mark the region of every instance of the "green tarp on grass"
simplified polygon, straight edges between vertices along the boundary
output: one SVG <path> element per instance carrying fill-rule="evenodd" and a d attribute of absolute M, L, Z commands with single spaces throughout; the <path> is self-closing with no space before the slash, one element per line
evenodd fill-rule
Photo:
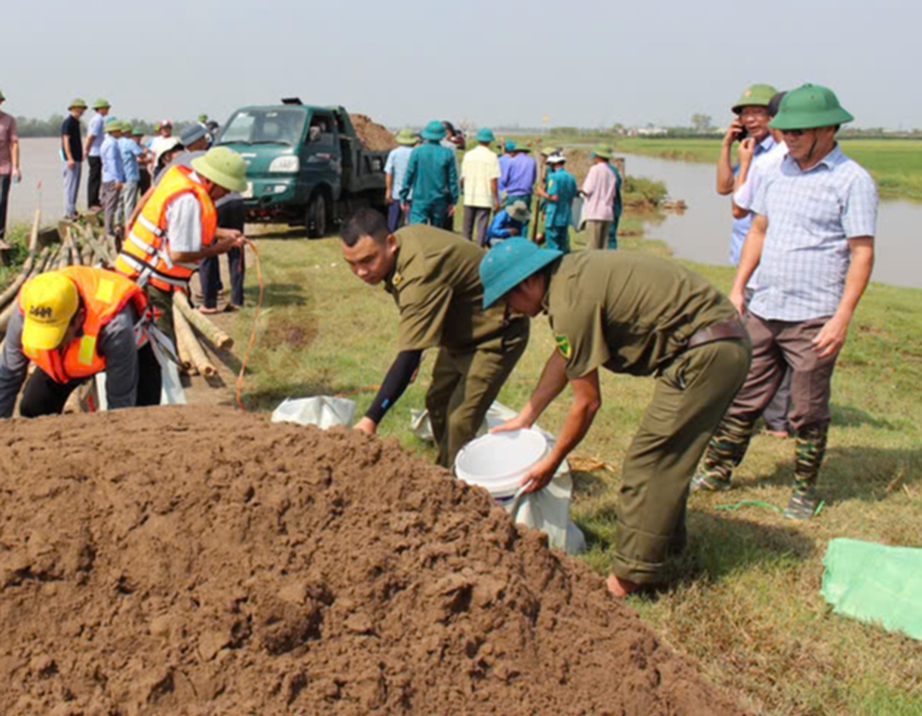
<path fill-rule="evenodd" d="M 894 547 L 845 538 L 830 540 L 824 561 L 825 567 L 821 593 L 834 608 L 835 612 L 867 622 L 880 623 L 886 630 L 902 632 L 916 639 L 922 640 L 922 548 Z"/>

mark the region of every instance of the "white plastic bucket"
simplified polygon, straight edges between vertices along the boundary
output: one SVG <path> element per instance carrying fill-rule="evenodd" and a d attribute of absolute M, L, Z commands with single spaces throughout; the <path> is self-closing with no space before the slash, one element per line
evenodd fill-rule
<path fill-rule="evenodd" d="M 521 480 L 532 466 L 545 457 L 548 451 L 548 444 L 544 434 L 533 428 L 485 435 L 470 442 L 458 453 L 455 463 L 455 474 L 466 483 L 486 488 L 497 502 L 501 503 L 513 498 L 520 487 Z"/>

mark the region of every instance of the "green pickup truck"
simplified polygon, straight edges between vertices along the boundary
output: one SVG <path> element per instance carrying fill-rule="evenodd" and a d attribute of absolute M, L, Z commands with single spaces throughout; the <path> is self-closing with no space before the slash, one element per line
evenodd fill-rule
<path fill-rule="evenodd" d="M 217 138 L 217 144 L 227 146 L 239 153 L 247 163 L 247 187 L 244 197 L 248 221 L 305 225 L 309 239 L 326 236 L 335 222 L 341 222 L 361 207 L 385 208 L 385 179 L 384 168 L 387 152 L 371 151 L 364 148 L 345 109 L 341 107 L 304 106 L 298 98 L 283 99 L 280 105 L 242 107 L 233 113 Z"/>

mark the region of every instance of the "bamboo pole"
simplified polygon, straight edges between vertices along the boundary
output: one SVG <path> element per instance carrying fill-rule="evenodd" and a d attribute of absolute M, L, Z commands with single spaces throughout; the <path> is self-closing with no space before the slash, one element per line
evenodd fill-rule
<path fill-rule="evenodd" d="M 208 360 L 201 346 L 196 339 L 188 322 L 179 310 L 174 310 L 174 331 L 178 342 L 185 345 L 185 350 L 196 369 L 205 377 L 215 377 L 218 371 Z"/>
<path fill-rule="evenodd" d="M 37 245 L 41 212 L 36 210 L 36 213 L 30 237 L 28 248 L 29 253 L 20 273 L 9 287 L 0 294 L 0 310 L 16 297 L 20 288 L 25 282 L 31 273 L 36 263 L 37 251 Z"/>
<path fill-rule="evenodd" d="M 180 370 L 188 375 L 197 375 L 199 374 L 188 352 L 184 341 L 177 340 L 177 356 L 179 360 Z M 174 305 L 172 308 L 174 319 L 174 326 L 181 316 L 177 307 Z"/>
<path fill-rule="evenodd" d="M 232 347 L 234 343 L 233 338 L 220 329 L 199 312 L 193 309 L 185 293 L 177 291 L 173 295 L 174 304 L 188 321 L 193 326 L 213 345 L 220 349 L 226 350 Z"/>

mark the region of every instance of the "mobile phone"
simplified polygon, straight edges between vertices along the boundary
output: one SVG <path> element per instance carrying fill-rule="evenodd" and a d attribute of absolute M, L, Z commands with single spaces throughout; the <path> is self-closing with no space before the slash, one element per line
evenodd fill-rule
<path fill-rule="evenodd" d="M 748 130 L 744 127 L 736 133 L 735 138 L 736 140 L 741 142 L 749 136 Z"/>

